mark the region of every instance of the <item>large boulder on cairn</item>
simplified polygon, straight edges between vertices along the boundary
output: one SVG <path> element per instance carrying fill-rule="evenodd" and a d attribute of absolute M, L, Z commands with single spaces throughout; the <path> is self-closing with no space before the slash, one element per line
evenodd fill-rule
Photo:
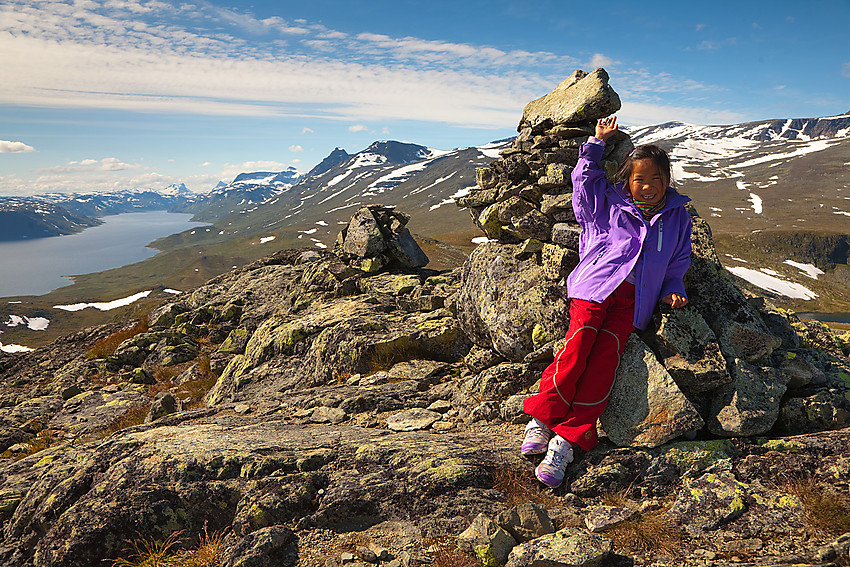
<path fill-rule="evenodd" d="M 394 206 L 374 205 L 362 206 L 351 218 L 349 222 L 340 233 L 337 240 L 337 253 L 342 257 L 365 272 L 376 272 L 385 266 L 406 269 L 413 269 L 425 266 L 429 261 L 406 227 L 410 217 L 396 210 Z"/>
<path fill-rule="evenodd" d="M 551 92 L 527 104 L 517 130 L 520 131 L 527 126 L 535 130 L 541 127 L 581 122 L 613 114 L 620 109 L 621 103 L 618 95 L 608 83 L 609 77 L 605 69 L 599 68 L 589 74 L 581 70 L 577 70 L 560 84 Z"/>

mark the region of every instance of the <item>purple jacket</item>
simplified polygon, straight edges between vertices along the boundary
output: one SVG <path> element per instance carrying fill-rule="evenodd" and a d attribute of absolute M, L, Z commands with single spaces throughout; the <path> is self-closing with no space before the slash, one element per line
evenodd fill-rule
<path fill-rule="evenodd" d="M 672 292 L 685 295 L 683 276 L 690 265 L 691 245 L 691 218 L 684 206 L 690 199 L 668 187 L 665 207 L 648 222 L 627 196 L 628 189 L 621 183 L 610 184 L 598 164 L 605 147 L 594 142 L 582 143 L 578 162 L 572 173 L 573 193 L 573 207 L 578 221 L 582 228 L 579 244 L 580 261 L 567 280 L 569 297 L 601 303 L 635 270 L 635 299 L 634 326 L 642 330 L 646 327 L 660 298 Z"/>

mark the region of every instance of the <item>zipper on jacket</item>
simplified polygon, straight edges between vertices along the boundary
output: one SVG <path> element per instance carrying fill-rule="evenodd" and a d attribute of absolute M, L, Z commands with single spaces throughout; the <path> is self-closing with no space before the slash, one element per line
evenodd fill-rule
<path fill-rule="evenodd" d="M 576 279 L 580 278 L 585 272 L 593 266 L 597 264 L 598 260 L 604 255 L 605 250 L 601 250 L 597 255 L 591 263 L 587 265 L 577 274 Z"/>
<path fill-rule="evenodd" d="M 659 228 L 658 237 L 657 252 L 661 252 L 662 248 L 663 230 L 663 219 L 659 219 Z"/>

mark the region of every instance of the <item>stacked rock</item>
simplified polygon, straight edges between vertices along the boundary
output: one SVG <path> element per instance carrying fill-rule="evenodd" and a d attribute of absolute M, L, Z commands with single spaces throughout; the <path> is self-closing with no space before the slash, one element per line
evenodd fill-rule
<path fill-rule="evenodd" d="M 413 269 L 425 266 L 429 260 L 412 236 L 406 226 L 411 217 L 396 210 L 394 206 L 374 205 L 362 206 L 353 216 L 337 237 L 336 254 L 364 272 L 375 273 L 385 267 L 390 268 Z"/>
<path fill-rule="evenodd" d="M 528 242 L 533 247 L 535 242 L 556 244 L 577 250 L 579 229 L 572 208 L 572 191 L 570 175 L 577 162 L 579 146 L 594 133 L 596 120 L 614 113 L 620 108 L 620 96 L 608 85 L 608 73 L 600 68 L 589 74 L 579 69 L 548 94 L 527 104 L 517 129 L 519 133 L 511 147 L 501 151 L 499 159 L 476 171 L 477 188 L 464 197 L 457 199 L 457 205 L 468 208 L 473 220 L 490 239 L 506 243 Z M 634 146 L 626 133 L 618 132 L 607 141 L 601 165 L 611 177 Z"/>

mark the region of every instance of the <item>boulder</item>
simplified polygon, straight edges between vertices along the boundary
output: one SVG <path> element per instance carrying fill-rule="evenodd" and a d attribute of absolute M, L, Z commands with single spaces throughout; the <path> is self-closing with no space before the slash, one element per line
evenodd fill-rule
<path fill-rule="evenodd" d="M 511 550 L 517 543 L 512 536 L 495 522 L 483 514 L 479 514 L 465 531 L 459 535 L 458 539 L 465 541 L 469 544 L 484 566 L 489 567 L 498 567 L 505 564 Z"/>
<path fill-rule="evenodd" d="M 708 421 L 709 430 L 717 436 L 748 436 L 764 434 L 772 428 L 779 414 L 780 402 L 786 390 L 781 374 L 772 368 L 754 366 L 742 360 L 736 360 L 733 369 L 733 382 L 720 388 L 714 395 L 711 406 L 711 417 Z"/>
<path fill-rule="evenodd" d="M 695 432 L 703 427 L 704 422 L 697 410 L 684 395 L 664 367 L 656 359 L 654 354 L 634 333 L 627 343 L 618 368 L 608 404 L 600 419 L 602 427 L 609 439 L 621 446 L 638 445 L 654 447 L 690 432 Z"/>
<path fill-rule="evenodd" d="M 497 524 L 503 528 L 519 543 L 523 543 L 556 531 L 546 509 L 546 508 L 534 503 L 528 502 L 499 513 L 494 520 Z"/>
<path fill-rule="evenodd" d="M 542 127 L 587 122 L 593 122 L 599 118 L 613 114 L 619 110 L 621 103 L 618 95 L 608 84 L 609 77 L 604 69 L 599 68 L 589 74 L 580 70 L 576 71 L 546 95 L 528 103 L 524 109 L 517 131 L 527 127 L 537 130 Z"/>
<path fill-rule="evenodd" d="M 479 347 L 491 349 L 509 360 L 520 361 L 528 354 L 537 350 L 531 335 L 536 325 L 540 325 L 547 336 L 553 340 L 564 336 L 568 323 L 568 302 L 565 288 L 546 280 L 535 258 L 520 260 L 515 257 L 516 246 L 494 243 L 483 243 L 476 248 L 463 266 L 461 287 L 456 301 L 457 317 L 463 332 Z"/>

